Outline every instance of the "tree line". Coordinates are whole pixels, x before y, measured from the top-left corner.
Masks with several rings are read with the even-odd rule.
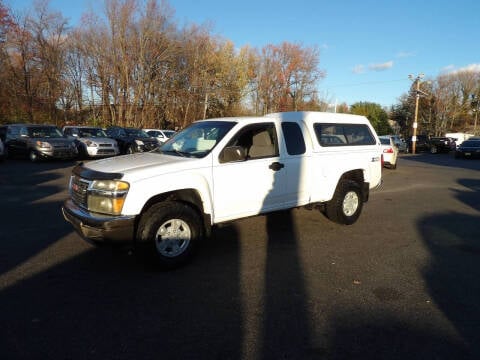
[[[62,124],[117,125],[139,127],[183,128],[196,119],[245,115],[262,115],[270,112],[308,110],[326,111],[329,101],[319,98],[317,89],[326,72],[320,68],[320,52],[317,46],[308,47],[297,43],[268,44],[259,49],[246,46],[239,49],[230,41],[212,33],[208,26],[193,24],[178,26],[173,16],[174,12],[166,0],[104,0],[102,14],[86,12],[77,26],[71,27],[61,13],[49,10],[49,0],[37,0],[29,13],[15,14],[0,1],[0,122],[24,122]],[[478,115],[480,108],[480,70],[474,68],[442,74],[436,78],[421,82],[418,119],[420,133],[439,135],[449,132],[479,132]],[[387,110],[374,102],[338,105],[337,111],[366,115],[379,133],[399,132],[406,137],[410,136],[414,116],[416,89],[413,83],[410,91],[400,96],[397,103]],[[388,124],[388,118],[395,121],[397,129],[392,130]]]
[[[198,119],[229,116],[248,115],[290,110],[320,110],[327,105],[318,99],[316,88],[326,73],[319,69],[319,51],[317,47],[305,47],[300,44],[284,42],[278,45],[267,45],[260,49],[247,46],[237,49],[232,42],[213,34],[208,26],[190,24],[180,27],[174,22],[173,11],[166,2],[127,0],[104,0],[104,14],[85,13],[78,27],[70,28],[62,13],[50,11],[48,1],[36,1],[30,13],[15,15],[0,2],[0,78],[3,85],[0,90],[0,121],[9,122],[24,121],[38,123],[46,122],[59,125],[66,123],[144,127],[181,128]]]
[[[435,136],[440,136],[454,132],[462,132],[480,135],[480,121],[477,116],[480,109],[480,66],[471,66],[463,69],[441,74],[435,78],[423,80],[420,84],[418,115],[417,121],[419,133]],[[400,96],[399,103],[391,107],[390,117],[397,122],[405,135],[409,135],[414,121],[415,105],[417,93],[414,82],[409,92]]]

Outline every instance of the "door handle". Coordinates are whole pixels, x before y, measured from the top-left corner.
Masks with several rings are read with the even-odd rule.
[[[269,165],[269,169],[273,170],[274,171],[278,171],[282,169],[285,165],[279,162],[273,162],[273,163]]]

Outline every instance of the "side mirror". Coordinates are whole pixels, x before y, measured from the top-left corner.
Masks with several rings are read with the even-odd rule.
[[[244,161],[246,160],[246,149],[240,146],[232,146],[230,147],[226,147],[220,154],[219,159],[221,163]]]

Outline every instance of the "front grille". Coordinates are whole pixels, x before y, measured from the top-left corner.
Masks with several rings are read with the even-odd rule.
[[[107,143],[100,143],[99,146],[102,147],[113,147],[113,144]]]
[[[73,156],[73,155],[72,151],[66,150],[59,150],[55,149],[52,156],[60,158],[65,157],[69,157]]]
[[[87,192],[90,182],[86,180],[74,175],[71,179],[71,194],[73,202],[78,205],[82,207],[87,208]]]
[[[100,154],[115,154],[114,150],[112,149],[99,149],[97,152],[98,156]]]
[[[144,143],[144,147],[146,151],[152,150],[156,148],[159,145],[156,142],[154,143]]]
[[[53,148],[56,149],[69,149],[70,146],[65,144],[53,144]]]

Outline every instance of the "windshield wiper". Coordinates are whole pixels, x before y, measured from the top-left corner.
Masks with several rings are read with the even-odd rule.
[[[178,155],[182,157],[188,157],[191,155],[188,153],[183,152],[176,150],[161,150],[159,147],[158,150],[159,151],[162,153],[172,153]]]

